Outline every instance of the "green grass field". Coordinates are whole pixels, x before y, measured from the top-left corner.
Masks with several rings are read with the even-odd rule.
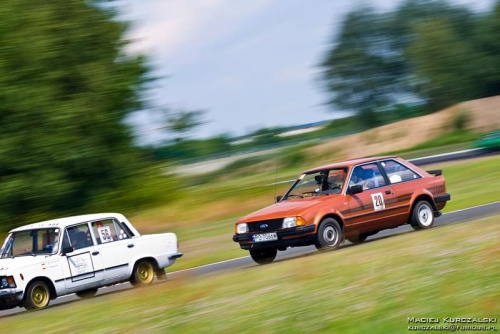
[[[448,203],[443,212],[448,212],[465,208],[493,202],[500,201],[500,155],[481,158],[459,162],[451,162],[426,166],[425,169],[429,170],[438,168],[442,169],[446,182],[447,190],[452,196],[452,200]]]
[[[273,204],[274,187],[268,185],[274,182],[274,172],[261,172],[253,174],[231,178],[192,188],[184,198],[167,207],[157,208],[130,218],[142,233],[162,231],[171,231],[177,233],[180,243],[180,249],[185,255],[170,269],[177,270],[248,255],[246,251],[240,250],[238,245],[231,240],[236,220],[248,213],[269,205]],[[500,200],[500,155],[469,160],[450,162],[425,166],[424,169],[442,169],[446,180],[447,190],[453,198],[442,211],[447,212]],[[285,170],[278,176],[278,180],[287,180],[295,178],[302,170]],[[289,185],[285,184],[278,187],[278,194],[282,194]]]
[[[196,277],[187,277],[158,284],[147,288],[109,294],[29,313],[3,318],[1,322],[2,332],[11,333],[272,333],[407,333],[407,317],[500,317],[500,260],[500,232],[498,215],[470,223],[441,227],[419,232],[412,232],[326,253],[314,253],[310,255],[277,262],[266,266],[257,266]]]

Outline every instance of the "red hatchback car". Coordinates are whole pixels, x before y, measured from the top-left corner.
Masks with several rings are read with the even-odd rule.
[[[450,196],[446,191],[444,178],[440,170],[426,171],[396,156],[371,158],[354,159],[312,169],[305,172],[297,179],[284,195],[278,197],[275,204],[243,217],[236,223],[233,241],[238,242],[241,248],[249,251],[253,260],[260,264],[270,263],[275,259],[278,250],[284,250],[288,247],[314,245],[319,249],[336,249],[345,238],[352,242],[362,242],[379,231],[409,223],[415,229],[424,229],[432,227],[435,217],[439,216]]]

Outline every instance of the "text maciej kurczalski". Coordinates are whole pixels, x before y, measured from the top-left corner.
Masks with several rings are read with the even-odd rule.
[[[435,317],[407,317],[407,322],[410,323],[450,323],[454,324],[458,323],[462,324],[469,323],[467,324],[474,323],[478,324],[493,323],[497,323],[498,319],[496,318],[485,318],[463,317],[441,317],[443,318]]]

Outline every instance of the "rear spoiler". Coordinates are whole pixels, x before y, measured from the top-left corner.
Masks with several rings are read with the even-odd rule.
[[[427,173],[437,176],[442,175],[442,170],[429,170],[431,171],[427,171]]]

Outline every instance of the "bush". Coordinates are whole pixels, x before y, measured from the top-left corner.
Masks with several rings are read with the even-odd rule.
[[[470,120],[470,117],[467,111],[468,110],[461,109],[453,116],[452,121],[452,127],[454,131],[461,131],[466,129],[468,124]]]

